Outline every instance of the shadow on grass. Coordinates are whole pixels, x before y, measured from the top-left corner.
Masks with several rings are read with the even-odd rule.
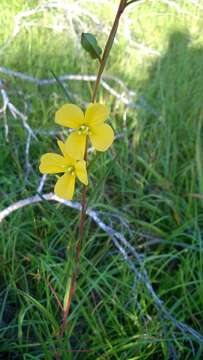
[[[157,116],[151,113],[142,110],[138,112],[138,123],[141,133],[140,140],[146,149],[144,155],[148,157],[148,161],[153,163],[157,171],[170,180],[175,181],[176,177],[180,175],[180,169],[192,166],[191,162],[194,158],[197,128],[203,105],[203,48],[193,45],[189,32],[175,31],[169,35],[168,46],[163,56],[157,61],[155,61],[149,70],[148,79],[140,84],[140,94],[143,94],[147,102],[151,104]]]

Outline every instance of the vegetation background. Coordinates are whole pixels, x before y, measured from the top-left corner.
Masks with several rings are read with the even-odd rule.
[[[115,129],[117,137],[112,149],[104,154],[90,154],[90,184],[88,192],[89,205],[106,225],[126,238],[126,243],[121,243],[108,228],[102,228],[88,217],[81,259],[81,270],[64,343],[63,359],[114,359],[118,360],[155,359],[202,359],[203,353],[203,322],[203,245],[202,238],[203,216],[203,159],[202,155],[203,91],[203,0],[143,0],[128,7],[122,18],[97,100],[106,102],[111,108],[111,123]],[[74,77],[78,75],[95,75],[99,64],[92,61],[80,46],[81,31],[94,33],[103,48],[115,14],[118,1],[66,0],[47,1],[33,0],[0,0],[0,74],[1,84],[0,141],[1,145],[0,178],[1,210],[19,200],[35,195],[39,189],[40,175],[38,170],[39,158],[44,152],[57,150],[56,139],[66,134],[54,124],[54,113],[66,100],[58,83],[40,83],[37,79],[53,79],[52,71],[58,76],[75,75],[63,83],[70,97],[79,105],[83,106],[90,101],[93,85],[92,78]],[[60,299],[63,299],[72,251],[71,246],[77,238],[78,211],[54,202],[43,201],[14,212],[0,223],[0,359],[53,359],[57,346],[57,330],[62,317],[50,287],[54,287]],[[43,193],[52,191],[55,178],[50,176],[44,184]],[[6,73],[8,69],[35,77],[30,79],[15,73]],[[74,200],[80,201],[80,187]]]

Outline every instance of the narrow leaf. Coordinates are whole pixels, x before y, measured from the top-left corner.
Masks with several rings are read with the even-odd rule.
[[[67,99],[68,100],[72,102],[73,104],[74,102],[74,100],[71,95],[64,86],[62,82],[57,76],[54,72],[53,70],[50,70],[57,83],[58,83]]]

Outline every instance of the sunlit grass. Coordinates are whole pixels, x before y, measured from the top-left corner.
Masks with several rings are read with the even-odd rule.
[[[107,67],[107,74],[119,77],[135,94],[136,109],[127,109],[110,94],[101,88],[100,99],[110,103],[112,110],[112,125],[122,137],[116,140],[113,149],[107,154],[89,155],[93,162],[89,190],[89,204],[107,212],[105,221],[112,220],[112,226],[118,226],[117,221],[107,214],[117,213],[128,222],[131,230],[131,238],[125,228],[120,227],[133,246],[145,254],[143,261],[154,288],[177,319],[183,321],[201,333],[203,329],[202,321],[203,289],[202,226],[203,222],[202,203],[203,198],[202,151],[203,57],[202,10],[187,1],[177,1],[177,7],[167,5],[160,1],[146,2],[127,9],[128,20],[122,19],[120,30]],[[177,359],[202,359],[203,349],[195,340],[193,344],[168,321],[163,320],[144,284],[136,284],[134,275],[108,237],[87,219],[87,227],[82,251],[80,275],[67,330],[67,341],[60,345],[64,350],[63,359],[169,359],[176,351]],[[60,313],[49,287],[49,280],[62,300],[67,279],[67,273],[64,268],[71,257],[70,243],[77,238],[78,212],[58,205],[44,202],[39,205],[31,206],[14,213],[0,225],[0,281],[1,285],[0,344],[2,359],[53,359],[54,352],[58,345],[57,334],[61,318]],[[23,27],[10,44],[0,53],[1,65],[39,78],[52,77],[51,71],[58,75],[68,74],[96,73],[97,66],[84,53],[75,37],[71,31],[70,24],[62,18],[61,23],[68,28],[58,33],[52,26],[60,23],[60,12],[52,10],[26,19]],[[40,155],[49,149],[53,151],[57,149],[55,139],[43,133],[38,134],[39,142],[31,141],[30,158],[33,169],[25,184],[25,153],[26,135],[19,122],[8,113],[9,141],[5,140],[3,120],[0,124],[0,177],[1,209],[17,200],[35,194],[39,181],[38,166]],[[55,110],[66,100],[58,84],[42,87],[2,75],[6,82],[8,92],[14,104],[28,115],[28,121],[34,130],[58,130],[53,121]],[[0,8],[0,20],[3,25],[0,31],[0,43],[2,47],[13,29],[13,19],[17,13],[38,5],[38,1],[13,1],[1,1]],[[100,30],[105,24],[109,27],[113,18],[113,8],[106,3],[95,5],[86,3],[85,7],[101,21],[100,29],[88,18],[86,30],[94,32],[103,47],[107,35]],[[92,83],[68,82],[68,89],[79,95],[82,100],[89,101],[92,90]],[[55,178],[49,178],[44,191],[51,191]],[[66,352],[72,349],[86,349],[91,351],[84,353]],[[137,305],[136,298],[141,306],[140,310]],[[114,83],[110,84],[120,91]]]

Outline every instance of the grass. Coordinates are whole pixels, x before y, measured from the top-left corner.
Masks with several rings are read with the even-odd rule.
[[[121,78],[129,88],[137,93],[134,98],[137,108],[127,108],[110,93],[101,88],[99,98],[111,105],[111,121],[118,134],[122,134],[108,153],[91,155],[91,171],[88,195],[90,205],[104,212],[104,220],[123,233],[133,246],[143,254],[143,263],[156,292],[178,320],[184,322],[199,332],[203,333],[203,258],[202,239],[203,217],[203,166],[202,147],[203,61],[202,9],[188,1],[178,0],[175,8],[172,1],[168,5],[161,1],[147,1],[129,8],[122,20],[117,40],[111,54],[106,73]],[[58,344],[57,336],[61,315],[49,287],[50,282],[62,300],[68,279],[68,268],[71,261],[72,247],[77,238],[78,212],[57,204],[45,202],[16,211],[0,224],[0,282],[1,286],[0,331],[0,359],[53,359],[56,348],[60,346],[64,359],[130,360],[161,359],[201,359],[203,355],[202,345],[193,338],[182,333],[156,309],[153,300],[144,284],[136,281],[134,274],[106,234],[88,219],[81,257],[81,270],[64,343]],[[57,84],[43,87],[2,74],[10,98],[16,107],[28,115],[28,121],[33,130],[37,131],[39,142],[32,140],[30,151],[31,172],[25,182],[25,156],[26,134],[20,122],[7,113],[9,132],[6,142],[3,121],[0,122],[1,155],[0,160],[0,179],[1,209],[20,199],[34,195],[39,182],[38,162],[42,153],[56,149],[55,137],[47,135],[48,130],[59,131],[53,121],[55,111],[65,101],[63,92]],[[77,16],[73,14],[74,35],[63,15],[63,10],[50,10],[22,19],[19,33],[0,53],[1,65],[39,78],[52,77],[51,71],[58,75],[69,74],[95,73],[98,66],[85,55],[78,42],[81,26]],[[93,3],[86,1],[83,6],[100,20],[100,25],[96,25],[87,15],[81,17],[85,31],[94,31],[103,47],[114,15],[111,4],[104,2]],[[12,0],[2,0],[0,6],[0,50],[12,32],[15,14],[38,6],[38,1]],[[89,101],[93,83],[68,82],[68,90],[79,95],[81,101]],[[113,215],[118,215],[127,222],[131,230],[130,234]],[[44,188],[47,192],[53,190],[54,178],[50,176]],[[63,31],[57,31],[56,24],[67,26]],[[75,200],[81,200],[79,187]],[[85,350],[89,352],[71,352],[71,349]],[[64,2],[70,6],[78,2],[68,1]],[[109,82],[119,92],[119,85]]]

